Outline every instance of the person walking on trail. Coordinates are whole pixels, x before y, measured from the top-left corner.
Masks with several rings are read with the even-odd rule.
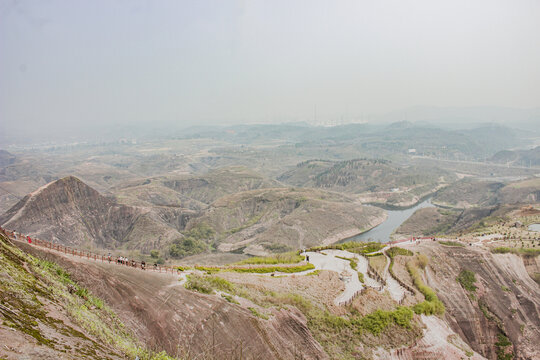
[[[309,255],[306,255],[306,260],[309,264],[310,259],[309,261]]]
[[[27,236],[27,240],[30,245],[32,242],[32,238],[31,240],[30,236]]]
[[[146,264],[144,260],[142,260],[141,263],[141,269],[144,270],[145,270],[145,268]]]
[[[111,254],[109,251],[108,256],[108,261],[110,264],[111,260]]]

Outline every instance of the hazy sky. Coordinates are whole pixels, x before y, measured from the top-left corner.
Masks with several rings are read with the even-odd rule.
[[[30,1],[0,1],[0,129],[52,129],[90,124],[118,123],[226,123],[313,120],[316,111],[318,121],[338,117],[361,118],[362,114],[381,113],[416,105],[453,106],[491,105],[523,108],[540,106],[540,0],[499,0],[347,1],[343,0],[191,1],[38,0]]]

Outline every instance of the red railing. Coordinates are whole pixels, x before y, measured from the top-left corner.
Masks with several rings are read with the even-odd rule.
[[[71,255],[98,261],[112,263],[122,266],[130,267],[162,273],[179,274],[180,270],[177,268],[166,266],[162,266],[158,264],[152,265],[145,264],[144,268],[141,262],[135,260],[121,261],[121,256],[104,255],[76,249],[52,242],[36,238],[32,238],[26,235],[0,227],[0,231],[11,240],[22,242],[26,242],[32,245],[40,246],[49,249]]]
[[[79,250],[49,241],[36,238],[30,238],[29,236],[12,231],[7,230],[0,227],[0,231],[4,233],[10,239],[22,242],[27,242],[30,244],[43,247],[60,252],[71,255],[103,262],[115,263],[119,265],[143,269],[141,261],[129,260],[127,263],[118,261],[122,257],[91,253],[88,251]],[[293,264],[267,264],[222,266],[204,266],[200,267],[199,265],[189,266],[196,269],[199,268],[218,269],[222,270],[255,269],[267,267],[273,267],[277,266],[282,267],[295,267],[306,263],[305,260],[304,262]],[[161,273],[179,274],[181,271],[176,267],[162,266],[158,264],[154,265],[145,264],[144,269]]]

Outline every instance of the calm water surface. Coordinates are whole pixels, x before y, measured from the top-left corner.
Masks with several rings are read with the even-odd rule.
[[[435,206],[431,204],[431,199],[427,199],[413,207],[402,210],[387,210],[388,216],[387,220],[376,227],[364,233],[345,240],[346,241],[377,241],[386,242],[390,241],[390,234],[396,229],[418,209]]]

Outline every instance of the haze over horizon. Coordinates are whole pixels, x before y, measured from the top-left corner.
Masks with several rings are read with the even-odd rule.
[[[0,130],[5,135],[62,133],[91,127],[147,125],[177,126],[304,121],[312,124],[369,121],[377,121],[386,115],[419,106],[449,108],[497,107],[539,110],[540,99],[540,3],[536,1],[455,1],[451,2],[415,1],[344,1],[337,3],[321,1],[167,1],[73,2],[65,1],[0,1]],[[415,121],[404,113],[398,117]]]

